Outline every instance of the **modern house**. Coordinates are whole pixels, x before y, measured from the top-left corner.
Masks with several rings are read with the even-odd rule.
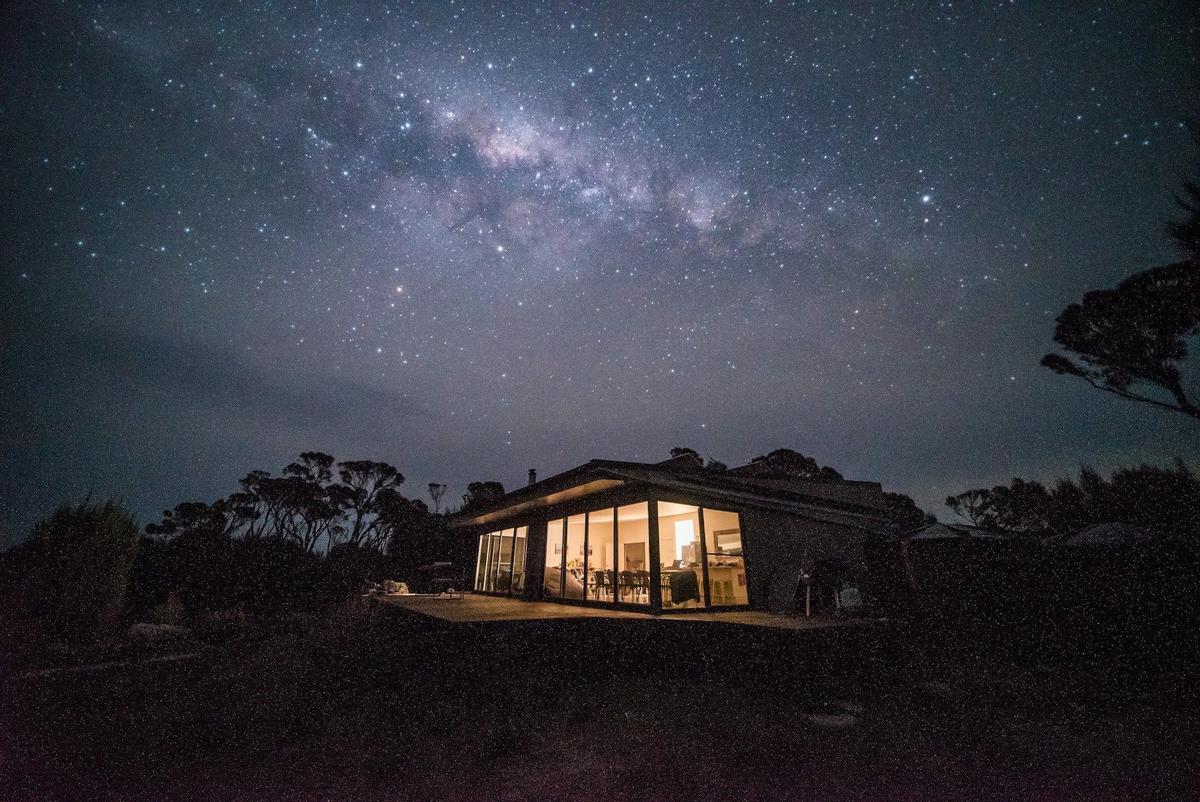
[[[824,559],[860,563],[864,539],[886,527],[885,498],[878,483],[849,481],[823,482],[773,477],[757,463],[722,471],[707,470],[691,454],[652,464],[598,459],[538,482],[532,470],[529,485],[503,496],[488,506],[458,513],[452,524],[478,536],[473,588],[477,593],[658,612],[715,608],[783,608],[793,603],[798,578]]]

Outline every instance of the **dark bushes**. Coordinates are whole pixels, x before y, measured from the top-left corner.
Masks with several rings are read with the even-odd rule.
[[[46,634],[71,642],[85,642],[94,639],[116,624],[122,610],[130,572],[138,546],[138,523],[122,505],[112,500],[101,504],[86,500],[76,505],[66,505],[35,525],[28,546],[23,592],[25,609]]]

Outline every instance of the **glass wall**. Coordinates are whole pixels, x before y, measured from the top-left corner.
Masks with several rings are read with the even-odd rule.
[[[567,546],[565,556],[567,560],[567,579],[563,589],[563,598],[574,599],[584,599],[585,556],[584,552],[585,536],[585,515],[570,516],[567,520]]]
[[[665,501],[657,502],[659,554],[650,552],[648,506],[645,501],[614,508],[606,507],[548,522],[544,556],[543,597],[649,606],[651,593],[650,569],[657,558],[661,572],[660,586],[663,609],[695,608],[749,604],[739,513]],[[475,584],[476,590],[512,595],[521,593],[526,586],[527,526],[491,532],[480,537]]]
[[[480,536],[478,550],[476,575],[474,587],[477,590],[482,590],[484,586],[484,578],[487,572],[487,566],[488,546],[489,540],[487,536]]]
[[[488,591],[494,583],[495,567],[495,555],[499,548],[494,538],[495,532],[480,536],[480,557],[477,575],[476,590]]]
[[[497,570],[492,589],[498,592],[503,592],[507,593],[510,589],[512,576],[513,554],[513,548],[512,529],[498,533],[499,543],[499,555],[497,565]]]
[[[512,549],[511,590],[513,594],[523,592],[525,585],[527,542],[527,527],[523,526],[515,529]]]
[[[613,508],[605,508],[587,513],[588,560],[586,570],[588,596],[591,600],[613,602],[616,579],[615,565]]]
[[[557,519],[548,522],[545,555],[543,586],[543,597],[548,598],[561,598],[563,589],[563,575],[565,567],[565,545],[564,540],[566,519]]]
[[[704,607],[704,600],[702,592],[703,573],[701,533],[699,522],[698,507],[663,501],[658,501],[658,512],[662,604],[664,609]]]
[[[481,591],[507,593],[522,590],[524,582],[524,564],[527,527],[522,527],[492,532],[481,536],[479,545],[475,589]]]
[[[709,597],[712,605],[745,605],[749,603],[739,515],[735,512],[704,508],[703,514],[708,563]]]
[[[619,600],[624,603],[649,605],[650,559],[647,502],[640,502],[618,508],[616,541],[619,555],[617,569]]]

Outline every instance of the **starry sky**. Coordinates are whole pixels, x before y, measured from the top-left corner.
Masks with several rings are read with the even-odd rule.
[[[89,493],[124,497],[146,521],[176,501],[224,496],[250,468],[278,470],[303,449],[392,462],[406,474],[411,496],[436,479],[456,497],[470,479],[521,485],[530,466],[545,476],[595,457],[658,460],[679,444],[734,465],[778,446],[794,447],[853,478],[877,480],[945,517],[941,499],[968,487],[1145,460],[1200,459],[1195,422],[1107,396],[1039,367],[1060,309],[1087,290],[1176,257],[1162,230],[1173,213],[1171,194],[1193,158],[1181,119],[1200,110],[1200,17],[1192,3],[749,3],[667,7],[642,3],[215,4],[9,4],[0,31],[0,124],[3,128],[0,283],[0,538],[14,539],[58,501]]]

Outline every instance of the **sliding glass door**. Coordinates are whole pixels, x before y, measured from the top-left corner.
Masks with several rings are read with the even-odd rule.
[[[698,507],[660,500],[657,504],[658,511],[659,553],[662,605],[664,609],[704,607],[703,562],[704,558]]]
[[[478,550],[475,589],[479,591],[510,594],[524,589],[527,527],[519,527],[489,533],[481,536]]]
[[[542,594],[544,598],[554,599],[562,598],[565,581],[566,561],[565,534],[566,520],[561,518],[547,522],[547,529]]]
[[[614,508],[609,506],[547,522],[542,598],[585,600],[593,603],[649,606],[652,596],[659,595],[663,610],[747,605],[749,601],[739,513],[669,501],[658,501],[655,505],[658,536],[657,554],[650,547],[650,503],[643,501]],[[526,533],[524,527],[486,536],[498,539],[487,547],[481,539],[479,576],[486,590],[490,581],[498,592],[521,592],[525,584]],[[656,562],[659,587],[652,593],[651,581]]]
[[[620,602],[629,604],[650,605],[650,564],[648,502],[641,502],[620,507],[617,511],[617,567],[618,597]]]

